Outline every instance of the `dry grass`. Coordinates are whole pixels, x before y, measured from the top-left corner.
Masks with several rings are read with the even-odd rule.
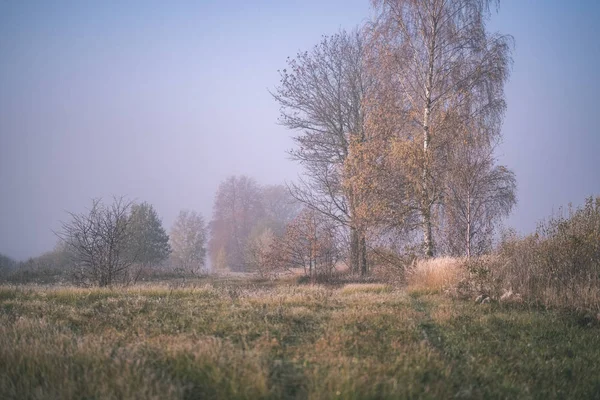
[[[453,397],[488,398],[592,398],[600,394],[596,378],[600,373],[600,328],[591,321],[572,316],[490,304],[481,306],[432,293],[453,279],[451,259],[423,266],[430,290],[404,292],[383,284],[351,284],[341,287],[292,285],[286,282],[206,281],[195,287],[177,287],[167,284],[142,285],[123,289],[84,289],[68,287],[0,287],[0,399],[80,398],[159,399],[277,399],[281,398],[320,399],[448,398]]]
[[[362,284],[348,284],[343,286],[340,291],[343,294],[368,293],[386,293],[391,291],[392,287],[388,285],[383,284],[371,283],[366,283]]]
[[[455,258],[445,257],[425,260],[419,260],[411,267],[407,271],[407,280],[410,290],[428,291],[437,293],[456,286],[465,276],[464,260]]]

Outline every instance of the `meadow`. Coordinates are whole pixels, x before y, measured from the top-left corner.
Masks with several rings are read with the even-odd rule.
[[[78,288],[66,286],[0,285],[0,399],[290,399],[518,398],[535,399],[574,398],[600,398],[600,322],[592,315],[546,308],[517,302],[476,304],[472,299],[458,299],[430,286],[404,286],[381,283],[357,283],[330,285],[299,284],[293,279],[268,281],[235,277],[217,279],[209,277],[191,282],[150,284],[121,288]]]

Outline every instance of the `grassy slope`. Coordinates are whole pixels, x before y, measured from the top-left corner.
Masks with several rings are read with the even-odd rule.
[[[0,288],[0,398],[141,398],[314,398],[600,398],[600,328],[594,320],[553,312],[490,304],[478,305],[424,292],[395,290],[381,285],[352,285],[337,289],[303,286],[259,286],[240,282],[233,284],[214,283],[193,289],[171,289],[159,286],[121,290],[45,288]]]

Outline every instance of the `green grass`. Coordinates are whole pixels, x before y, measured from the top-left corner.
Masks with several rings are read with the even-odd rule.
[[[194,399],[216,398],[239,399],[284,398],[316,399],[449,398],[600,398],[600,328],[596,319],[546,310],[528,309],[521,305],[476,304],[422,291],[409,292],[383,285],[351,285],[339,288],[253,282],[204,280],[195,287],[175,288],[164,285],[142,286],[125,289],[87,289],[40,287],[0,287],[0,399],[60,398],[65,399],[167,399],[171,398]]]

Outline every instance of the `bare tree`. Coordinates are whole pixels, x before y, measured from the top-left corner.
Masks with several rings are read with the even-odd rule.
[[[88,212],[80,213],[69,213],[71,221],[62,224],[62,230],[56,234],[64,242],[73,258],[74,264],[74,277],[79,284],[90,285],[108,286],[119,283],[127,283],[131,280],[130,267],[136,262],[136,256],[127,253],[130,230],[128,230],[130,202],[121,197],[115,197],[111,205],[106,205],[99,199],[94,199]]]
[[[427,257],[434,255],[433,216],[435,206],[442,200],[446,168],[444,155],[448,152],[449,139],[456,129],[476,122],[487,127],[487,135],[498,135],[505,108],[503,86],[509,75],[511,37],[496,34],[490,35],[486,30],[486,23],[490,15],[490,0],[372,0],[379,13],[373,27],[371,48],[377,62],[374,67],[387,71],[398,97],[394,102],[400,106],[408,121],[396,135],[402,140],[416,144],[420,142],[420,148],[409,143],[400,147],[417,168],[409,169],[406,180],[416,195],[423,234],[423,248]]]
[[[350,33],[343,31],[335,35],[326,37],[309,52],[299,53],[295,59],[288,59],[288,69],[281,71],[281,82],[273,95],[281,107],[280,124],[300,133],[294,138],[298,147],[290,153],[293,159],[299,162],[305,169],[304,177],[300,179],[300,183],[291,187],[292,194],[307,207],[324,215],[351,231],[350,264],[354,271],[367,272],[366,256],[361,257],[366,251],[364,228],[356,216],[356,207],[360,200],[350,184],[344,185],[343,179],[344,165],[349,153],[350,140],[362,140],[364,136],[363,96],[370,83],[363,64],[364,43],[362,33],[358,31]]]
[[[179,214],[172,227],[170,233],[170,245],[172,249],[172,264],[185,273],[198,274],[202,272],[205,266],[207,233],[207,229],[203,217],[194,211],[182,210]]]

